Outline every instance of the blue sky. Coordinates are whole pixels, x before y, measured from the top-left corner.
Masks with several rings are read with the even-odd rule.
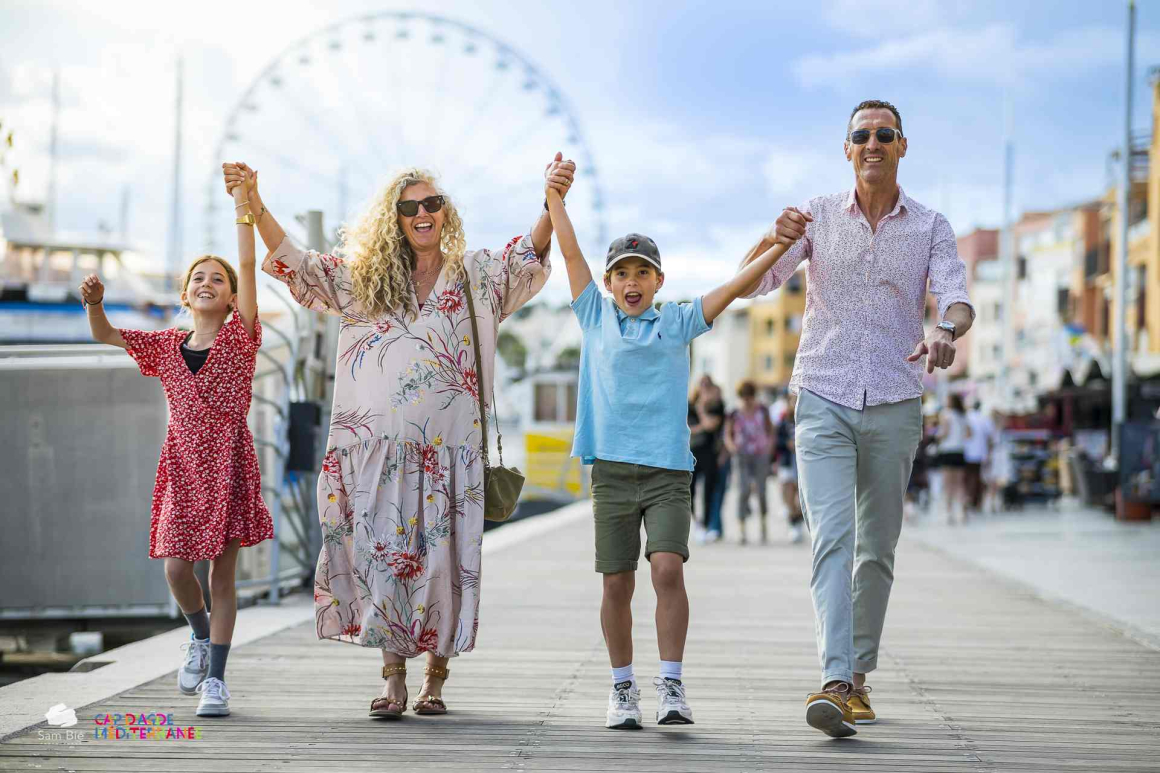
[[[444,2],[437,11],[506,41],[561,91],[583,127],[592,162],[598,167],[606,199],[605,220],[610,236],[636,229],[655,237],[668,263],[668,293],[687,296],[728,275],[741,253],[786,205],[849,186],[851,177],[840,148],[850,107],[864,98],[885,98],[900,106],[911,147],[899,177],[909,194],[945,212],[959,233],[1000,222],[1004,94],[1016,147],[1015,211],[1047,209],[1100,196],[1107,181],[1107,157],[1122,133],[1124,7],[1122,2],[857,2],[779,3],[552,2]],[[42,199],[46,187],[50,73],[61,70],[63,95],[57,222],[68,230],[92,231],[101,219],[116,228],[123,188],[130,190],[130,237],[160,259],[164,254],[169,215],[174,60],[179,50],[185,58],[184,251],[192,256],[204,246],[206,191],[227,117],[246,88],[289,42],[347,18],[382,10],[421,9],[402,3],[200,2],[179,10],[139,2],[77,3],[6,1],[0,8],[0,121],[17,132],[17,147],[7,159],[21,167],[20,198]],[[466,171],[442,168],[451,158],[426,158],[423,138],[465,119],[475,98],[466,61],[436,75],[423,50],[410,50],[404,77],[361,89],[364,106],[345,105],[340,92],[315,120],[348,128],[370,109],[402,119],[413,132],[406,161],[439,168],[460,186],[449,193],[470,202],[468,244],[482,246],[528,227],[543,195],[534,181],[552,139],[529,132],[502,160],[514,170],[489,168],[486,156]],[[1160,8],[1144,2],[1138,10],[1135,128],[1142,133],[1152,126],[1148,67],[1160,63]],[[334,191],[309,191],[269,160],[262,170],[267,197],[293,210],[310,195],[334,201]],[[263,136],[263,142],[300,161],[316,156],[308,122]],[[497,131],[536,113],[516,95],[488,107],[479,132]],[[343,164],[367,180],[383,175],[378,151],[344,160],[318,152],[319,166]],[[411,90],[400,106],[389,95],[402,79]],[[591,236],[586,244],[595,263],[604,247]],[[552,282],[551,298],[564,299],[566,283]],[[348,210],[370,191],[351,190]],[[578,222],[585,203],[576,192]]]

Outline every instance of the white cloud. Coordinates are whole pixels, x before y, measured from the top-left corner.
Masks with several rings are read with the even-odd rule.
[[[905,4],[905,13],[900,13],[899,1],[895,0],[834,0],[823,8],[823,17],[830,26],[851,35],[861,37],[880,37],[884,35],[931,28],[941,23],[945,24],[949,15],[957,15],[955,6],[945,0],[911,0]]]
[[[933,72],[945,77],[974,82],[986,82],[1014,86],[1025,85],[1034,79],[1046,77],[1074,77],[1079,73],[1122,64],[1124,35],[1122,30],[1109,27],[1089,27],[1064,31],[1042,41],[1021,40],[1011,24],[997,23],[974,29],[960,29],[944,26],[905,36],[895,37],[862,49],[806,56],[794,63],[793,72],[804,86],[838,85],[849,80],[851,72],[867,75],[907,72]],[[1137,39],[1137,60],[1147,62],[1160,54],[1160,35],[1144,32]]]

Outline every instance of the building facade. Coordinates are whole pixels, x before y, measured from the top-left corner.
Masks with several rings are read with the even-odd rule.
[[[780,287],[771,294],[749,306],[750,356],[749,369],[750,375],[759,386],[768,390],[778,390],[787,386],[791,377],[802,328],[806,293],[806,272],[800,268]]]

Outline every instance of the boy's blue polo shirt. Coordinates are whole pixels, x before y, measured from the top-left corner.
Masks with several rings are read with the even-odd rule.
[[[590,465],[596,458],[690,472],[693,468],[688,421],[689,342],[712,327],[705,321],[700,298],[691,303],[665,303],[659,312],[651,307],[637,318],[624,314],[611,299],[602,296],[594,280],[571,305],[583,332],[573,455]]]

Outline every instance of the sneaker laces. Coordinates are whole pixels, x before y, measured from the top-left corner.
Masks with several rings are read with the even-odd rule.
[[[630,682],[618,684],[613,687],[616,703],[623,705],[630,704],[634,702],[633,690]],[[620,686],[622,684],[625,686]]]
[[[872,693],[872,688],[868,686],[864,686],[861,688],[854,688],[851,693],[851,697],[860,697],[869,705],[868,696],[871,691]]]
[[[209,653],[209,645],[196,640],[192,640],[182,645],[181,649],[186,651],[186,656],[184,664],[185,669],[197,672],[205,669]],[[193,668],[190,668],[192,662]]]
[[[686,698],[686,689],[682,682],[678,680],[668,678],[656,677],[653,682],[657,689],[658,693],[663,693],[665,698],[672,699],[684,705]]]
[[[228,689],[223,681],[214,677],[209,677],[201,682],[196,689],[197,692],[203,693],[203,700],[214,700],[218,701],[227,700],[230,696]]]

